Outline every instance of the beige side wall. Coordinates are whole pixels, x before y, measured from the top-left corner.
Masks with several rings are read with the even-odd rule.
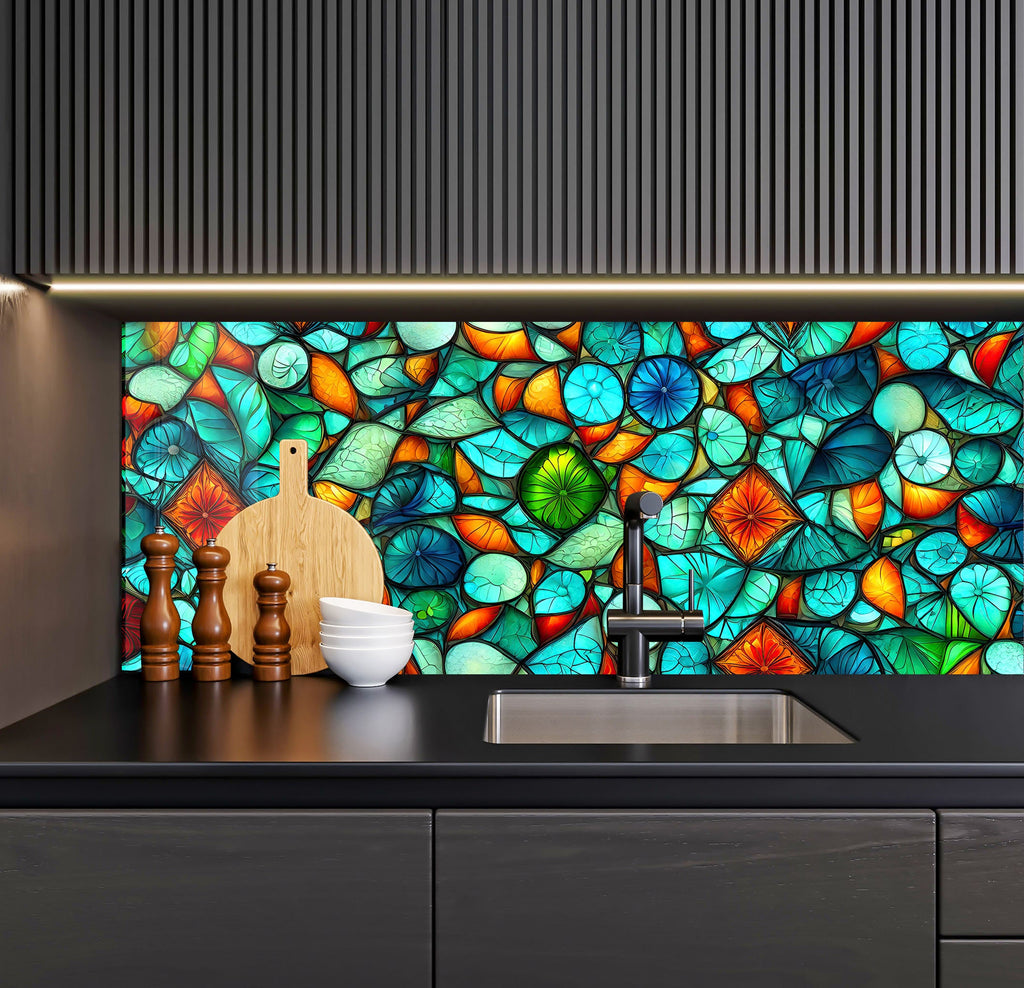
[[[120,339],[118,323],[108,317],[55,302],[33,288],[11,295],[0,291],[0,727],[114,676],[119,668],[119,536]]]

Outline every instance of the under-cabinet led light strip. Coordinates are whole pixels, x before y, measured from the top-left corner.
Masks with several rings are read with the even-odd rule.
[[[806,293],[835,295],[839,297],[936,292],[975,294],[982,291],[998,295],[1024,295],[1024,278],[1011,276],[996,278],[969,276],[955,279],[886,277],[849,280],[822,280],[734,279],[724,275],[721,279],[652,280],[611,280],[597,276],[583,280],[559,277],[499,279],[395,276],[390,278],[285,280],[174,278],[147,280],[97,277],[89,280],[56,279],[49,289],[54,292],[81,294],[142,294],[160,292],[279,295],[284,294],[316,295],[357,293],[404,294],[413,295],[466,293],[482,295],[516,293],[564,295],[575,291],[590,295],[639,294],[666,296],[729,293],[789,295]]]

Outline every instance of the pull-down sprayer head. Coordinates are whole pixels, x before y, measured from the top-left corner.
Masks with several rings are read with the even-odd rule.
[[[659,515],[663,507],[663,499],[656,493],[652,491],[638,491],[629,495],[625,502],[623,516],[625,523],[641,523],[647,520],[652,520]]]

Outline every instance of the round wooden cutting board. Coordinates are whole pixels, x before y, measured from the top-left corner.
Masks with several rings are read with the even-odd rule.
[[[258,614],[252,578],[272,562],[292,577],[285,615],[291,627],[291,661],[293,674],[305,674],[326,668],[319,649],[320,596],[348,597],[381,602],[384,590],[382,562],[377,549],[363,527],[347,511],[308,494],[307,444],[299,439],[280,442],[280,494],[245,508],[226,525],[216,540],[231,553],[223,596],[232,623],[231,651],[252,665],[252,633]]]

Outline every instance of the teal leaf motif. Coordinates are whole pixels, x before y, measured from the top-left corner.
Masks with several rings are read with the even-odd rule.
[[[335,446],[315,479],[332,482],[352,490],[368,490],[376,488],[383,480],[392,454],[401,436],[395,429],[374,423],[355,423]]]
[[[600,619],[592,618],[573,630],[542,647],[526,659],[526,666],[531,672],[542,674],[593,674],[599,671],[604,648]]]
[[[733,560],[707,552],[693,552],[689,553],[665,555],[657,559],[664,594],[680,607],[688,607],[689,574],[694,573],[695,595],[695,607],[704,611],[706,624],[711,627],[722,617],[738,595],[743,585],[746,574],[744,567]]]
[[[157,404],[166,412],[178,404],[189,389],[191,382],[172,368],[162,365],[149,365],[133,373],[128,382],[128,393],[138,400]]]
[[[234,482],[238,481],[240,467],[244,453],[243,442],[232,420],[220,409],[205,401],[193,399],[183,403],[176,414],[193,429],[203,445],[203,453],[212,460],[219,470]]]
[[[479,674],[504,675],[513,673],[518,665],[515,661],[494,645],[483,641],[464,641],[448,649],[444,662],[445,672],[449,674]]]
[[[424,436],[441,439],[458,439],[478,434],[495,427],[498,423],[476,398],[466,396],[449,400],[424,411],[414,420],[410,427],[411,432]]]
[[[278,336],[278,328],[274,323],[258,322],[226,322],[221,324],[227,333],[239,342],[251,346],[258,346],[269,342]]]
[[[750,334],[718,351],[705,365],[704,370],[716,380],[722,383],[736,383],[749,380],[757,376],[769,368],[779,356],[780,348],[759,334]]]
[[[1022,412],[1019,405],[996,397],[990,391],[959,379],[937,374],[922,374],[914,377],[914,384],[919,387],[929,403],[950,428],[974,436],[998,435],[1017,428],[1021,424]]]
[[[187,378],[195,380],[204,372],[217,347],[218,331],[216,324],[209,322],[201,322],[193,325],[183,341],[178,344],[170,354],[168,362]]]
[[[620,545],[622,536],[621,521],[609,513],[601,511],[594,520],[573,532],[556,548],[548,553],[546,557],[548,561],[557,566],[576,571],[591,569],[609,563]]]
[[[270,406],[262,385],[255,379],[234,368],[213,366],[212,372],[227,400],[229,408],[235,420],[238,431],[242,438],[245,458],[250,461],[260,456],[268,446],[272,433]]]
[[[505,478],[515,477],[533,451],[505,429],[495,428],[465,439],[460,444],[459,448],[467,458],[477,469],[496,477]]]
[[[124,324],[122,332],[122,361],[125,368],[130,369],[143,366],[152,362],[154,358],[148,344],[145,322],[129,322]]]

